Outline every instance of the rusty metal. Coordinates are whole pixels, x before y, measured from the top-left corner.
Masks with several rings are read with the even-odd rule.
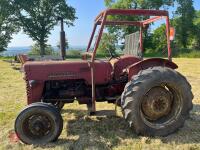
[[[131,65],[127,68],[125,69],[127,69],[128,77],[129,80],[141,70],[142,70],[152,67],[159,66],[166,67],[174,69],[177,69],[178,67],[175,63],[166,59],[158,58],[151,58],[147,59],[141,60]]]
[[[156,120],[164,116],[168,115],[171,109],[172,105],[172,96],[170,92],[166,89],[163,87],[154,87],[146,94],[142,102],[142,110],[146,117],[150,120]]]
[[[107,12],[108,15],[135,15],[150,16],[168,16],[168,11],[162,10],[155,10],[139,9],[108,9],[104,11]]]
[[[58,19],[61,21],[61,25],[60,40],[60,47],[62,59],[64,60],[66,56],[66,41],[64,27],[63,18],[59,17]]]
[[[140,21],[106,21],[104,25],[122,25],[135,26],[143,26],[143,23]],[[99,21],[98,20],[97,25],[99,25],[103,22],[101,21]]]
[[[47,80],[50,81],[75,80],[84,80],[86,85],[91,88],[91,95],[85,95],[85,97],[90,97],[89,102],[92,102],[91,107],[92,105],[91,112],[96,112],[96,105],[95,107],[96,100],[96,90],[97,89],[96,85],[108,85],[113,82],[113,78],[114,79],[120,82],[115,84],[119,84],[122,88],[130,78],[141,70],[153,66],[166,66],[174,69],[178,66],[169,61],[171,58],[171,52],[169,36],[169,19],[167,11],[153,10],[133,10],[111,9],[107,9],[99,14],[96,19],[90,39],[88,44],[86,56],[91,56],[91,60],[86,60],[87,57],[84,57],[85,60],[77,61],[55,61],[33,62],[25,62],[24,69],[26,73],[27,85],[31,79],[37,81],[34,87],[28,87],[28,104],[35,102],[41,101],[44,87]],[[140,48],[143,53],[143,40],[142,33],[146,25],[155,21],[162,18],[163,16],[166,17],[166,25],[167,29],[166,31],[168,40],[167,40],[169,60],[159,59],[152,59],[142,60],[141,58],[137,58],[133,56],[128,56],[120,57],[120,59],[113,61],[99,61],[95,60],[96,54],[103,32],[105,25],[132,25],[140,27]],[[109,20],[108,15],[136,15],[153,16],[155,17],[145,20],[136,21],[122,20]],[[65,54],[65,38],[63,21],[61,18],[61,44],[62,56],[64,60]],[[92,43],[95,38],[95,34],[98,26],[100,27],[97,36],[94,46],[91,48]],[[121,89],[119,91],[116,87],[116,93],[120,95]],[[108,92],[106,96],[110,96],[113,92]],[[81,103],[88,103],[84,98]]]
[[[126,10],[122,9],[107,9],[99,14],[95,20],[95,25],[88,45],[87,52],[90,49],[92,41],[93,40],[96,28],[96,25],[100,25],[100,30],[101,32],[99,32],[98,37],[96,41],[95,46],[93,50],[93,55],[91,61],[92,63],[95,58],[96,53],[101,37],[102,32],[104,27],[106,25],[127,25],[127,24],[132,25],[130,24],[134,25],[143,26],[143,27],[148,24],[156,21],[162,18],[162,17],[166,17],[166,24],[167,38],[168,44],[167,42],[168,50],[168,57],[171,62],[171,52],[169,36],[169,28],[170,28],[168,12],[163,10],[153,10],[135,9],[129,10],[131,9]],[[109,16],[110,15],[136,15],[151,16],[155,16],[155,17],[145,20],[136,22],[134,21],[121,21],[117,20],[114,21],[106,20],[107,16]]]
[[[140,32],[138,31],[136,32],[125,36],[125,47],[123,53],[124,51],[124,55],[130,55],[141,58],[141,54],[140,43]]]
[[[142,21],[144,27],[145,24],[146,25],[150,24],[163,18],[162,16],[155,16],[157,17],[150,18],[146,20]]]
[[[167,41],[169,41],[168,44],[168,54],[171,55],[170,43],[169,36],[169,22],[168,13],[167,11],[155,10],[131,10],[113,9],[108,9],[103,12],[100,13],[97,17],[95,21],[95,25],[88,45],[87,52],[90,49],[92,41],[93,40],[96,28],[96,25],[100,24],[100,28],[99,33],[97,37],[93,51],[93,54],[91,58],[91,65],[90,63],[91,68],[91,72],[92,88],[92,101],[93,105],[92,106],[92,110],[95,110],[95,82],[94,69],[95,69],[93,64],[95,59],[96,53],[96,52],[98,48],[103,31],[105,25],[108,24],[115,24],[115,21],[110,22],[107,20],[106,19],[108,15],[135,15],[154,16],[166,16],[166,18],[168,18],[166,25],[167,31]],[[116,24],[120,24],[121,25],[129,23],[130,25],[130,22],[122,22],[116,21]],[[151,22],[149,23],[161,18],[157,17],[159,18],[154,18],[154,20],[148,20],[145,22],[144,20],[144,24],[148,22]],[[171,60],[171,56],[168,56],[169,60]],[[143,24],[142,26],[144,26]]]
[[[89,52],[90,46],[91,48],[92,41],[94,37],[97,26],[97,24],[95,22],[93,29],[90,40],[89,41],[86,52]]]
[[[144,53],[143,44],[143,27],[140,27],[140,44],[141,56],[142,60],[143,58]]]
[[[172,61],[171,49],[170,44],[170,34],[169,36],[170,32],[170,24],[169,17],[166,17],[166,31],[167,41],[168,55],[168,60]]]

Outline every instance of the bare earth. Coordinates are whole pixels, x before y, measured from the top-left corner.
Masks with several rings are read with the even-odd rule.
[[[91,117],[87,115],[86,106],[84,105],[78,105],[78,103],[70,104],[65,106],[62,114],[64,121],[64,126],[62,134],[57,142],[42,146],[25,145],[19,142],[15,143],[10,141],[8,137],[9,133],[13,131],[14,121],[17,115],[26,104],[25,84],[23,80],[23,75],[17,70],[12,69],[12,67],[10,63],[0,60],[0,149],[20,149],[27,150],[35,148],[36,149],[54,149],[58,150],[67,149],[134,149],[178,149],[176,150],[188,149],[193,150],[200,149],[200,89],[199,91],[200,83],[200,59],[173,59],[179,66],[178,71],[185,75],[191,84],[193,89],[194,99],[193,101],[194,105],[190,118],[186,121],[184,127],[177,132],[167,137],[153,137],[155,138],[147,137],[137,136],[132,129],[130,129],[122,117],[120,108],[117,109],[117,117],[114,112],[115,107],[113,104],[99,103],[97,105],[97,110],[111,110],[106,113]]]

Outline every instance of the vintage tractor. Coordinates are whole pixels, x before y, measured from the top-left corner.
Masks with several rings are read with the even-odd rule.
[[[25,80],[26,80],[28,105],[18,116],[15,122],[15,130],[17,135],[24,143],[31,144],[42,144],[54,141],[58,138],[62,131],[63,125],[63,121],[59,109],[61,109],[65,103],[73,103],[75,99],[81,104],[86,104],[88,108],[89,113],[95,115],[96,110],[95,103],[105,101],[112,103],[116,103],[121,106],[123,115],[130,127],[134,129],[137,134],[152,136],[165,136],[174,132],[178,129],[183,126],[185,121],[188,117],[193,105],[192,104],[193,95],[191,91],[191,87],[186,78],[176,71],[178,67],[171,59],[170,37],[170,25],[167,11],[155,10],[133,10],[109,9],[102,12],[97,16],[92,34],[87,48],[87,52],[83,54],[82,60],[66,61],[68,60],[58,61],[29,61],[24,64]],[[133,53],[130,38],[125,41],[130,46],[125,46],[128,52],[119,57],[112,54],[109,60],[100,60],[96,58],[96,54],[103,32],[104,27],[109,25],[122,26],[136,26],[140,29],[139,36],[139,51]],[[147,25],[162,18],[166,20],[166,32],[168,55],[168,59],[157,58],[143,59],[143,40],[142,34]],[[124,20],[126,17],[121,20],[110,20],[108,16],[117,15],[125,16],[130,15],[151,16],[146,20],[134,21]],[[91,46],[98,26],[99,24],[99,32],[94,47]]]

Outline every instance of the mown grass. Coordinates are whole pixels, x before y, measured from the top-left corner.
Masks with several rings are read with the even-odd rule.
[[[200,99],[200,92],[199,88],[200,82],[200,59],[173,59],[179,66],[178,71],[187,77],[192,86],[194,95],[194,107],[189,118],[182,129],[175,133],[166,137],[153,137],[155,138],[138,136],[131,130],[123,119],[119,107],[117,112],[117,116],[113,115],[114,105],[105,103],[97,103],[97,110],[110,110],[107,114],[96,116],[87,116],[86,105],[80,105],[77,103],[66,105],[62,113],[64,121],[64,126],[62,134],[57,142],[42,146],[25,145],[19,142],[15,143],[11,142],[8,137],[10,132],[13,131],[13,126],[15,118],[20,111],[26,104],[25,84],[23,80],[23,75],[17,70],[13,69],[9,62],[6,62],[0,59],[0,149],[20,149],[24,150],[35,149],[54,149],[58,150],[67,149],[126,149],[175,149],[179,150],[186,149],[200,149]]]

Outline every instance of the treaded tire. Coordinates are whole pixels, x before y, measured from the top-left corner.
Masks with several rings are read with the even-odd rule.
[[[131,81],[127,83],[121,97],[121,102],[122,112],[124,117],[132,128],[134,128],[137,134],[151,136],[166,136],[174,132],[183,126],[185,121],[189,117],[189,113],[193,106],[192,103],[193,95],[191,91],[191,86],[188,82],[184,76],[172,69],[165,67],[152,67],[141,71],[136,75],[132,77]],[[171,106],[173,109],[169,112],[175,114],[171,114],[171,118],[168,122],[158,123],[154,121],[150,121],[145,118],[141,105],[145,95],[151,89],[158,86],[163,84],[163,83],[169,86],[173,91],[176,96],[173,97],[173,105]],[[176,105],[174,104],[180,104],[175,109]],[[177,103],[176,101],[177,98]]]
[[[60,116],[59,119],[61,119],[60,128],[59,126],[60,130],[57,137],[51,142],[53,142],[57,141],[58,138],[62,132],[63,128],[63,121],[62,117],[60,113],[63,107],[64,107],[64,103],[60,104],[60,107],[57,106],[51,103],[41,102],[37,102],[30,104],[33,105],[39,105],[37,104],[46,106],[47,105],[56,111],[57,111],[57,114],[58,112]]]
[[[59,111],[51,104],[44,103],[40,102],[36,103],[34,103],[29,105],[20,112],[15,121],[15,131],[20,140],[24,143],[28,144],[32,144],[39,145],[48,143],[57,140],[62,131],[63,127],[63,120],[61,115]],[[32,131],[36,129],[34,128],[33,130],[34,125],[39,123],[40,127],[42,126],[42,127],[39,131],[39,132],[34,132],[34,135]],[[44,135],[38,135],[40,136],[36,135],[40,132],[43,134],[44,130],[48,129]],[[36,123],[33,125],[30,123],[31,121]],[[31,118],[35,118],[32,121]],[[42,118],[43,120],[40,119]]]

